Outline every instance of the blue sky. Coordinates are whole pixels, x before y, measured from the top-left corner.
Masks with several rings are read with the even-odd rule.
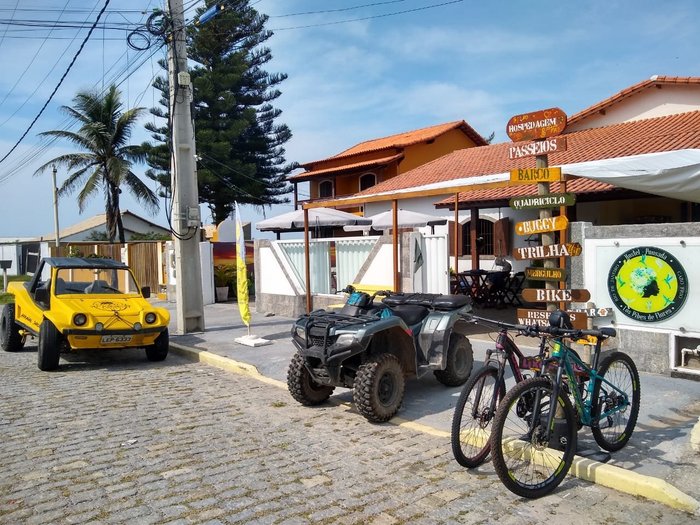
[[[462,118],[484,136],[496,133],[495,142],[506,141],[505,124],[512,115],[557,106],[571,115],[653,75],[698,76],[700,3],[694,0],[657,2],[644,0],[571,2],[537,1],[404,0],[394,2],[365,0],[251,0],[259,11],[271,16],[267,26],[276,33],[267,43],[275,57],[265,69],[289,74],[275,105],[283,111],[279,121],[288,124],[294,135],[287,147],[287,159],[305,162],[327,157],[362,141]],[[50,173],[32,176],[38,166],[68,150],[60,141],[42,149],[38,133],[66,125],[59,106],[69,104],[77,91],[102,87],[117,79],[128,106],[154,107],[158,97],[149,86],[161,55],[128,49],[125,31],[97,29],[47,108],[15,152],[0,164],[0,237],[38,236],[54,231]],[[35,19],[93,22],[105,0],[0,0],[0,54],[3,68],[0,77],[0,159],[14,145],[52,93],[88,30],[51,32],[17,25],[18,20]],[[146,16],[139,12],[162,6],[162,0],[111,0],[107,13],[107,24],[142,23]],[[105,210],[101,195],[80,216],[73,196],[66,197],[58,203],[61,228]],[[160,224],[166,224],[165,211],[151,217],[124,192],[121,206]],[[242,206],[243,219],[255,222],[263,216],[254,206]],[[291,210],[291,204],[264,210],[268,217]],[[145,140],[148,134],[139,127],[133,142]],[[208,210],[202,210],[205,223],[211,220]],[[59,185],[67,174],[58,172]],[[197,5],[197,1],[185,0],[185,5]]]

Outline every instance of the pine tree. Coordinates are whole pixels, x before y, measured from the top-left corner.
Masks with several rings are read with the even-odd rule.
[[[234,201],[262,206],[290,202],[284,195],[292,191],[286,179],[297,164],[286,162],[284,144],[292,137],[288,126],[276,122],[282,110],[274,108],[272,102],[282,94],[276,87],[286,79],[286,74],[268,74],[262,67],[273,58],[269,49],[261,45],[273,35],[264,27],[268,18],[251,7],[248,0],[231,0],[216,17],[200,27],[192,26],[188,33],[188,57],[197,64],[190,71],[194,93],[193,113],[198,161],[197,166],[200,201],[208,204],[215,222],[220,222],[232,214]],[[168,128],[147,125],[158,145],[149,149],[149,175],[167,188],[170,184],[169,169],[170,156],[163,144]],[[160,103],[167,108],[168,82],[160,77],[153,85],[163,93]],[[155,115],[167,118],[167,111],[155,107],[151,112]],[[212,2],[198,10],[200,15]]]

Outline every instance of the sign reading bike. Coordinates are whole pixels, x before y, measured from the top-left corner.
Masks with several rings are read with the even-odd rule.
[[[542,183],[557,182],[561,180],[561,167],[549,167],[547,168],[518,168],[510,170],[510,184],[529,184]]]
[[[556,194],[552,194],[525,196],[514,197],[510,199],[509,204],[511,208],[519,210],[523,209],[540,208],[552,208],[564,206],[572,206],[576,200],[575,194],[571,193],[560,193]]]
[[[537,139],[542,139],[558,135],[565,129],[567,122],[567,116],[560,108],[551,108],[534,112],[518,115],[511,118],[507,124],[506,130],[509,137],[515,142]]]
[[[537,289],[527,288],[522,290],[522,296],[525,301],[532,302],[587,302],[590,298],[590,292],[585,289]]]

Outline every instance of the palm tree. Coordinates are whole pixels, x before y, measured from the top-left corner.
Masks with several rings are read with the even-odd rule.
[[[142,146],[128,144],[132,128],[145,108],[134,108],[123,112],[119,92],[113,84],[105,93],[80,91],[74,99],[74,107],[62,106],[62,110],[82,126],[78,131],[56,130],[44,132],[39,135],[66,139],[72,142],[80,151],[59,156],[40,167],[34,174],[39,174],[52,165],[64,165],[70,174],[58,190],[59,197],[79,191],[77,199],[80,213],[84,210],[88,200],[101,189],[105,198],[106,225],[109,241],[113,243],[118,233],[120,243],[125,242],[119,202],[121,187],[125,186],[136,199],[152,213],[158,212],[158,197],[131,170],[132,164],[146,161]]]

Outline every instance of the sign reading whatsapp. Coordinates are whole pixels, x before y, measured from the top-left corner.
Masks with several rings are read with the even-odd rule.
[[[688,291],[688,281],[686,272],[678,260],[670,253],[660,248],[650,247],[638,247],[628,250],[615,259],[609,271],[607,282],[609,294],[614,304],[623,314],[632,319],[643,322],[659,322],[667,319],[678,313],[687,297]]]

